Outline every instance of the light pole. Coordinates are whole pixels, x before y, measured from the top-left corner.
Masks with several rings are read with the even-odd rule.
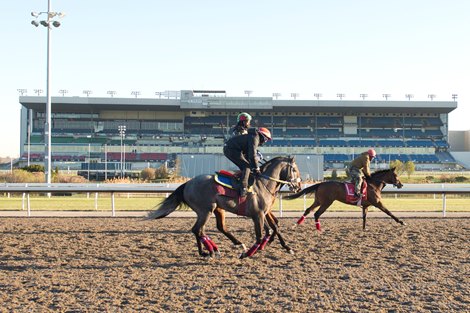
[[[275,97],[276,101],[280,95],[281,97],[281,93],[276,93],[278,92],[274,93],[273,92],[272,96]]]
[[[48,0],[48,8],[47,12],[31,12],[31,16],[37,18],[30,23],[37,28],[40,24],[47,28],[47,58],[46,65],[47,63],[46,80],[46,118],[44,127],[45,143],[45,169],[46,183],[51,184],[51,105],[50,82],[50,70],[51,66],[50,61],[50,52],[51,32],[52,26],[58,28],[61,24],[58,20],[54,20],[55,17],[62,18],[65,14],[61,12],[51,12],[51,0]],[[38,22],[37,19],[41,14],[46,14],[47,18]]]
[[[121,178],[123,178],[123,172],[124,174],[123,167],[123,158],[124,154],[123,147],[123,139],[125,135],[126,130],[126,126],[124,125],[119,125],[118,128],[118,130],[120,134],[120,149],[121,153],[120,154],[121,172]]]
[[[245,90],[244,92],[249,98],[250,96],[253,92],[252,90],[251,90]]]
[[[294,98],[295,101],[300,94],[298,93],[291,93],[291,97]]]
[[[452,98],[454,102],[457,100],[458,96],[457,94],[452,94]]]

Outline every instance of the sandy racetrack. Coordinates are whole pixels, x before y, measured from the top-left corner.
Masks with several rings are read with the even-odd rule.
[[[251,259],[238,260],[239,251],[232,248],[230,242],[216,231],[214,218],[207,226],[208,233],[222,251],[222,258],[208,260],[198,257],[194,239],[190,230],[194,222],[193,218],[169,218],[153,221],[143,221],[137,218],[1,218],[0,223],[0,312],[95,312],[99,311],[120,312],[261,312],[326,312],[330,311],[361,312],[369,311],[390,312],[468,311],[470,304],[470,219],[407,219],[408,226],[403,227],[388,219],[369,219],[369,231],[362,232],[360,219],[323,218],[323,235],[317,235],[311,219],[295,230],[289,229],[295,219],[281,219],[283,233],[296,254],[286,254],[277,241]],[[254,234],[251,220],[243,218],[228,219],[229,227],[249,246],[253,243]]]

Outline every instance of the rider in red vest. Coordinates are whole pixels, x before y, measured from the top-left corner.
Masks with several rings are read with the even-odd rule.
[[[351,162],[349,170],[352,181],[355,185],[355,193],[356,197],[361,197],[361,190],[363,179],[362,177],[363,173],[366,177],[370,177],[371,173],[370,172],[370,163],[375,156],[376,158],[376,153],[374,149],[370,149],[367,151],[362,153]]]
[[[271,133],[267,128],[261,127],[257,129],[252,128],[248,130],[247,134],[233,137],[226,142],[223,150],[226,157],[236,165],[238,166],[242,174],[241,179],[240,197],[246,196],[247,193],[248,181],[250,173],[259,174],[260,170],[256,156],[257,148],[272,139]]]

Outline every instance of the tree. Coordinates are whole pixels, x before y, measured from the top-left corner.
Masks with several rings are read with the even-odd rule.
[[[411,161],[407,161],[404,165],[404,172],[405,170],[408,176],[409,179],[410,177],[415,171],[415,164]]]
[[[395,168],[397,173],[400,174],[404,171],[404,163],[399,160],[395,160],[390,162],[390,168]]]
[[[162,164],[157,170],[156,168],[155,175],[155,179],[161,179],[165,180],[169,178],[169,172],[165,164]]]
[[[40,172],[44,172],[45,170],[43,165],[33,164],[32,165],[26,166],[22,168],[24,170],[31,173]]]
[[[155,179],[155,174],[156,170],[153,168],[146,168],[141,171],[141,178],[146,181],[149,181]]]

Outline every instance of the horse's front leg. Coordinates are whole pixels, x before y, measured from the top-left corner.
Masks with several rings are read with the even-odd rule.
[[[362,208],[362,212],[363,226],[363,230],[366,230],[366,222],[368,210],[368,206],[363,205]]]
[[[398,223],[405,226],[407,224],[395,216],[385,207],[381,201],[374,205],[381,210],[383,212],[389,216],[393,219]]]
[[[279,230],[279,225],[278,221],[276,217],[271,213],[266,215],[266,220],[274,232],[271,237],[274,237],[276,234],[278,238],[282,247],[286,249],[286,251],[290,253],[290,254],[294,254],[293,250],[287,245],[284,239]],[[268,241],[271,242],[271,241],[272,240]],[[263,241],[264,243],[264,238]]]
[[[246,252],[245,252],[240,255],[240,259],[253,256],[258,250],[260,248],[262,240],[261,239],[262,233],[262,229],[265,221],[264,216],[264,212],[260,211],[260,212],[252,217],[254,224],[255,229],[256,241],[254,245]]]

